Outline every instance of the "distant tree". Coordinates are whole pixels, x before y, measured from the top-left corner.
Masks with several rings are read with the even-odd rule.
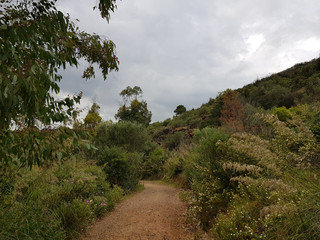
[[[178,116],[184,113],[185,111],[186,113],[186,107],[183,105],[178,105],[174,111],[174,112],[176,115],[177,116]]]
[[[269,109],[275,106],[278,107],[284,106],[287,108],[293,107],[294,103],[294,99],[292,94],[290,88],[279,86],[281,85],[269,85],[268,90],[265,91],[265,94],[262,98],[260,95],[260,102],[259,102],[265,109]]]
[[[240,100],[240,94],[236,91],[234,91],[229,89],[224,92],[223,102],[220,119],[221,124],[227,128],[232,131],[242,131],[244,130],[243,121],[243,104]]]
[[[213,120],[214,125],[220,126],[221,124],[220,120],[221,114],[221,112],[223,104],[224,93],[219,93],[219,94],[215,99],[210,101],[210,103],[212,106],[211,116]]]
[[[123,98],[124,104],[119,108],[117,113],[114,117],[120,121],[127,121],[140,123],[144,125],[148,125],[150,123],[151,119],[152,113],[148,110],[146,101],[143,100],[141,101],[138,100],[138,97],[141,97],[143,92],[142,91],[140,87],[136,86],[132,88],[128,86],[126,89],[122,90],[120,94]],[[127,105],[130,100],[130,104],[128,107]]]
[[[119,95],[123,97],[124,104],[128,104],[127,103],[132,101],[133,99],[137,99],[137,98],[142,96],[143,91],[142,90],[139,86],[135,86],[132,88],[129,86],[127,86],[127,88],[121,91]]]
[[[99,115],[99,111],[100,107],[97,103],[93,103],[93,104],[88,112],[88,113],[84,119],[84,124],[86,128],[92,129],[96,127],[102,120],[101,116]]]

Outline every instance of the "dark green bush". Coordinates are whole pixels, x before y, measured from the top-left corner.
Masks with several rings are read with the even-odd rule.
[[[171,150],[176,148],[182,143],[183,143],[185,137],[185,133],[181,131],[179,131],[169,135],[168,135],[165,141],[165,147]]]
[[[163,169],[165,161],[165,150],[158,146],[145,158],[143,163],[142,165],[142,169],[141,171],[143,180],[144,179],[156,179],[162,177],[164,169]]]
[[[225,175],[222,166],[220,149],[218,152],[219,142],[224,142],[230,137],[217,129],[207,127],[201,130],[196,130],[193,140],[195,146],[190,149],[189,153],[186,157],[186,161],[183,174],[192,193],[189,200],[192,207],[192,215],[198,219],[201,226],[207,230],[211,227],[212,221],[219,211],[225,208],[227,205],[231,195],[228,189],[228,181],[225,180]]]
[[[0,239],[7,240],[15,239],[38,240],[46,239],[50,240],[67,239],[67,234],[62,225],[61,219],[51,212],[51,210],[42,205],[21,203],[17,203],[17,204],[9,206],[1,206],[0,213]]]
[[[69,202],[63,202],[61,203],[59,208],[55,210],[55,214],[61,219],[62,224],[67,232],[68,232],[70,237],[74,237],[81,233],[83,231],[84,227],[88,225],[89,223],[93,221],[94,217],[94,213],[91,209],[89,205],[89,204],[81,199],[74,199],[73,201]]]
[[[175,151],[171,152],[169,156],[166,160],[164,166],[165,173],[164,178],[167,180],[178,180],[176,179],[182,177],[181,175],[183,172],[185,164],[185,154],[187,154],[187,152],[180,148],[178,151]],[[183,178],[182,181],[179,183],[184,186],[186,181]]]
[[[97,129],[97,133],[96,142],[98,146],[119,147],[121,147],[125,149],[130,152],[138,151],[139,152],[143,152],[147,142],[151,141],[147,131],[146,127],[142,125],[130,122],[121,122],[113,124],[114,123],[105,122],[100,124]]]
[[[129,152],[120,147],[105,147],[100,153],[98,160],[98,165],[102,166],[107,176],[105,179],[113,185],[117,185],[121,187],[126,190],[133,190],[138,183],[140,178],[140,167],[142,163],[143,154],[136,152]]]

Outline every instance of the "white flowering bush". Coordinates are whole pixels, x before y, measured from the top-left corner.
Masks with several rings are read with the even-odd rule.
[[[189,180],[190,189],[187,193],[187,198],[190,205],[189,212],[189,217],[204,229],[209,231],[215,239],[316,239],[320,238],[319,224],[320,202],[318,195],[320,188],[318,177],[319,171],[314,163],[318,159],[319,149],[316,139],[306,124],[295,116],[280,120],[275,115],[259,114],[261,121],[271,129],[272,134],[259,136],[250,134],[245,132],[232,134],[230,138],[220,136],[218,141],[218,130],[214,130],[216,135],[199,133],[200,141],[196,134],[195,145],[190,150],[186,159],[185,174]]]

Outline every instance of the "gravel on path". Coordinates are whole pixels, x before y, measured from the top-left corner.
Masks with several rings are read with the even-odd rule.
[[[85,240],[189,240],[194,239],[192,233],[186,228],[184,213],[186,209],[185,205],[179,198],[179,190],[170,186],[159,184],[153,182],[145,181],[143,183],[146,188],[142,191],[123,201],[116,206],[115,210],[100,220],[90,228],[82,239]]]

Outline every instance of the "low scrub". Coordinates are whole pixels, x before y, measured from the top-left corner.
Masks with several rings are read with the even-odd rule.
[[[147,131],[146,127],[142,125],[130,122],[122,122],[116,123],[104,122],[98,126],[97,130],[96,145],[104,147],[104,146],[113,147],[121,147],[130,152],[143,152],[147,143],[151,141]]]
[[[284,118],[269,114],[258,114],[257,117],[271,130],[271,134],[259,136],[243,132],[228,135],[218,129],[206,128],[196,131],[192,144],[189,149],[182,152],[176,152],[175,157],[167,159],[167,176],[171,177],[176,175],[176,169],[183,178],[188,189],[184,192],[184,197],[188,202],[190,207],[188,212],[189,220],[194,224],[209,232],[216,239],[320,239],[319,230],[319,190],[319,178],[318,159],[320,149],[317,140],[308,126],[295,115]]]
[[[142,163],[143,154],[138,152],[129,152],[124,149],[120,147],[105,147],[100,153],[98,157],[98,165],[102,167],[106,175],[106,180],[114,186],[121,186],[124,190],[129,191],[134,189],[137,185],[141,177],[140,172],[140,167]]]
[[[48,169],[35,168],[31,171],[27,169],[16,180],[12,194],[2,195],[0,214],[0,238],[3,239],[70,239],[78,236],[87,225],[106,212],[112,210],[116,202],[120,200],[123,195],[122,189],[116,187],[112,188],[105,180],[106,176],[102,169],[94,164],[83,161],[71,160],[60,165],[55,165]]]
[[[97,164],[103,168],[107,176],[106,180],[113,185],[117,185],[121,187],[126,191],[131,191],[137,186],[138,182],[141,178],[150,179],[160,178],[163,174],[163,167],[165,156],[165,151],[152,140],[145,126],[136,123],[128,122],[124,122],[114,123],[106,122],[99,125],[97,132],[96,143],[99,148],[98,155],[98,160]]]

